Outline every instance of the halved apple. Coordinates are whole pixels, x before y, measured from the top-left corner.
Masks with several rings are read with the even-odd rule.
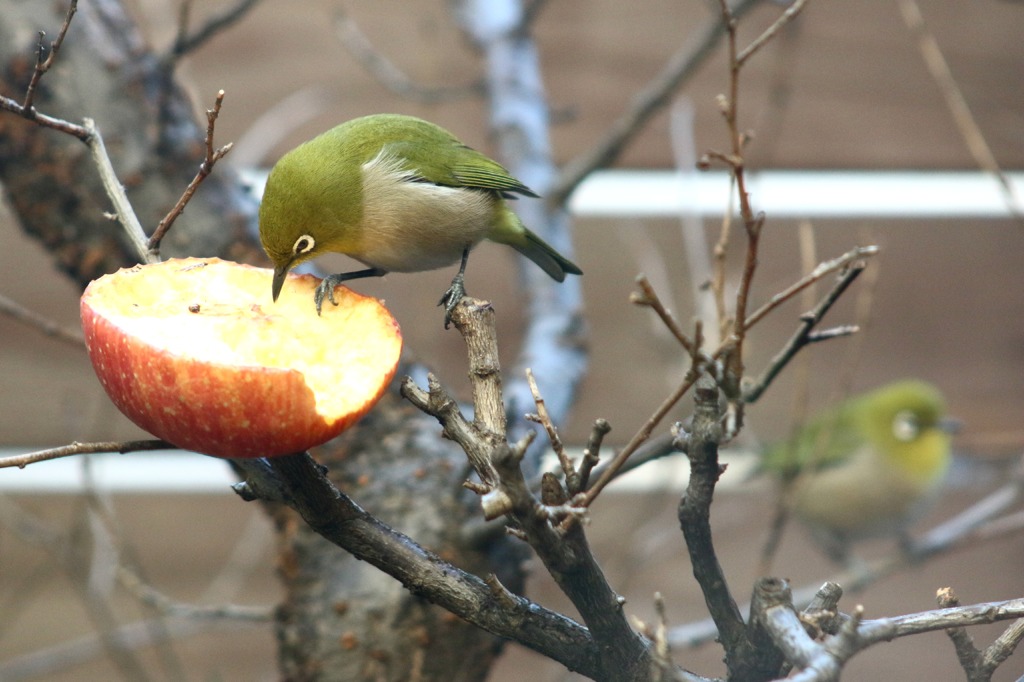
[[[214,456],[235,458],[282,455],[301,451],[329,440],[357,421],[379,400],[396,371],[402,342],[399,326],[379,300],[359,295],[340,285],[334,290],[338,306],[325,302],[322,316],[317,316],[312,297],[320,280],[310,275],[291,275],[276,303],[271,300],[272,271],[215,259],[187,258],[124,269],[91,282],[81,298],[81,315],[88,353],[101,384],[118,409],[141,428],[177,446]]]

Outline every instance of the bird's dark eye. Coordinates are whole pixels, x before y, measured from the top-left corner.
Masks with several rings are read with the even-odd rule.
[[[917,415],[910,411],[905,410],[897,413],[894,418],[892,424],[892,429],[894,437],[901,442],[909,442],[917,438],[920,432],[920,423]]]
[[[315,241],[311,235],[301,235],[296,241],[293,246],[293,255],[300,255],[310,252],[315,246]]]

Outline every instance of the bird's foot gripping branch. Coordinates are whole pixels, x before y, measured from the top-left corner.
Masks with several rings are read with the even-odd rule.
[[[362,417],[380,398],[395,372],[403,341],[396,321],[379,301],[339,287],[332,293],[338,304],[318,315],[309,300],[319,281],[316,277],[291,275],[291,284],[275,305],[270,300],[272,271],[215,259],[188,258],[124,269],[90,283],[81,300],[82,323],[90,358],[101,383],[116,406],[137,425],[176,446],[215,456],[235,458],[282,455],[307,449],[331,439]]]

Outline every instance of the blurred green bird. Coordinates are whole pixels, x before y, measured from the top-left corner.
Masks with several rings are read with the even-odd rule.
[[[903,380],[851,398],[811,420],[789,442],[767,451],[763,466],[791,486],[793,513],[809,526],[815,538],[835,561],[848,562],[850,542],[864,538],[897,534],[905,542],[907,527],[925,513],[943,486],[951,461],[951,436],[955,422],[947,418],[944,398],[934,386],[918,380]]]

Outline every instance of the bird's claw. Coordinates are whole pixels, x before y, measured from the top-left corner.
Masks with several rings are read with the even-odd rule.
[[[451,317],[457,305],[465,295],[464,278],[462,273],[458,273],[453,279],[449,288],[440,299],[438,306],[445,306],[444,329],[450,329]]]
[[[334,288],[344,280],[338,275],[328,275],[318,285],[314,295],[314,300],[318,316],[320,316],[323,301],[325,297],[333,304],[337,307],[338,303],[334,296]]]

